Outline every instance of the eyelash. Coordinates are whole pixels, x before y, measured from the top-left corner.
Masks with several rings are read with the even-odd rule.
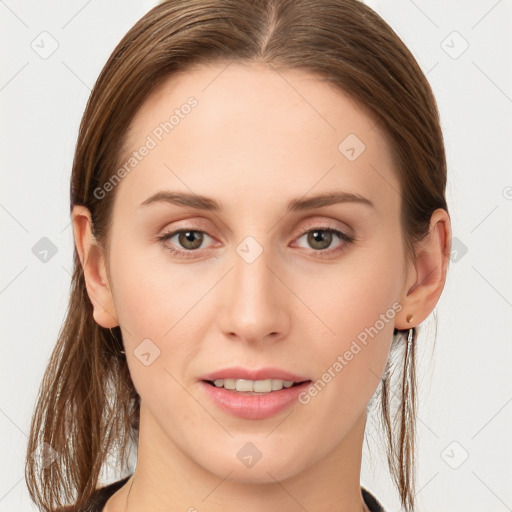
[[[311,232],[318,231],[334,233],[336,235],[345,242],[341,247],[333,250],[326,249],[322,250],[312,250],[313,253],[316,253],[315,257],[322,258],[327,258],[326,253],[328,254],[341,252],[345,250],[347,245],[354,243],[357,240],[355,236],[349,235],[337,229],[324,227],[315,227],[304,232],[297,238],[301,238]],[[192,250],[179,250],[165,246],[165,243],[169,239],[178,234],[185,232],[194,232],[206,234],[206,232],[199,230],[189,228],[185,228],[174,231],[165,233],[157,238],[158,241],[164,245],[165,247],[171,254],[181,258],[193,258],[192,254],[198,251],[198,249]]]

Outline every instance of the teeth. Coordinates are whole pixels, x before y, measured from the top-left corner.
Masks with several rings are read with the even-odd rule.
[[[256,381],[244,379],[216,379],[213,384],[217,387],[223,387],[230,390],[235,390],[239,392],[252,392],[267,393],[280,390],[284,388],[289,388],[293,386],[294,382],[292,381],[286,381],[275,379],[258,380]]]

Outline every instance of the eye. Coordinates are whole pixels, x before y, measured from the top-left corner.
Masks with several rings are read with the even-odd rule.
[[[200,248],[206,236],[212,238],[204,232],[199,230],[189,229],[182,229],[171,232],[165,233],[161,236],[157,238],[169,251],[179,257],[191,257],[187,253],[195,251]],[[177,235],[177,243],[186,250],[177,249],[168,245],[167,242],[173,238]]]
[[[305,232],[297,239],[299,240],[307,235],[307,243],[314,249],[315,257],[328,257],[330,254],[339,252],[344,250],[348,244],[355,242],[356,238],[341,231],[333,228],[323,227],[318,227]],[[187,258],[194,257],[193,253],[200,249],[205,237],[212,238],[203,231],[191,229],[181,229],[165,233],[156,239],[163,244],[168,251],[178,257]],[[339,244],[337,248],[328,251],[335,237],[346,243]],[[177,236],[177,239],[172,246],[167,243]],[[176,245],[181,246],[184,250],[174,248]]]
[[[320,253],[314,256],[325,257],[324,255],[326,251],[331,245],[335,237],[336,237],[346,243],[339,244],[338,247],[333,250],[327,251],[328,254],[344,250],[347,245],[352,243],[355,241],[355,237],[333,228],[321,227],[311,229],[305,232],[298,240],[306,236],[306,240],[310,247],[314,248],[316,253]]]

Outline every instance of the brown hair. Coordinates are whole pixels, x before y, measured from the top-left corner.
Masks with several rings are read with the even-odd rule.
[[[80,127],[71,178],[71,208],[79,203],[91,211],[94,235],[106,251],[114,192],[97,199],[93,190],[104,185],[116,171],[130,121],[153,90],[172,74],[202,63],[238,61],[264,63],[278,70],[294,69],[312,73],[348,94],[380,124],[393,149],[401,188],[401,221],[406,257],[414,259],[414,245],[428,233],[431,214],[438,208],[445,209],[446,159],[436,103],[429,84],[414,58],[396,34],[373,10],[357,0],[173,0],[160,3],[139,20],[116,46],[93,88]],[[29,435],[25,475],[31,497],[42,510],[53,511],[71,501],[79,508],[91,497],[108,454],[116,454],[124,465],[127,447],[138,438],[139,397],[132,382],[124,355],[120,328],[104,329],[94,322],[92,305],[87,294],[82,267],[75,248],[69,309],[43,379]],[[392,408],[391,379],[394,374],[391,357],[379,386],[390,469],[405,509],[414,509],[415,339],[409,344],[395,335],[391,354],[403,349],[398,362],[398,406]],[[31,454],[44,445],[55,451],[58,461],[41,465]]]

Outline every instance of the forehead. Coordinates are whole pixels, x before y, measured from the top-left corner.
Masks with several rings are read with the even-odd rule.
[[[119,186],[128,190],[133,201],[143,198],[160,189],[180,190],[218,197],[221,203],[233,201],[233,192],[265,198],[279,190],[283,200],[336,188],[365,195],[384,209],[385,203],[396,202],[399,187],[389,145],[373,118],[364,113],[349,96],[313,75],[297,70],[276,70],[264,65],[227,62],[193,67],[170,77],[151,94],[134,117],[127,135],[124,154],[119,164],[126,163],[132,152],[151,142],[152,147]]]

